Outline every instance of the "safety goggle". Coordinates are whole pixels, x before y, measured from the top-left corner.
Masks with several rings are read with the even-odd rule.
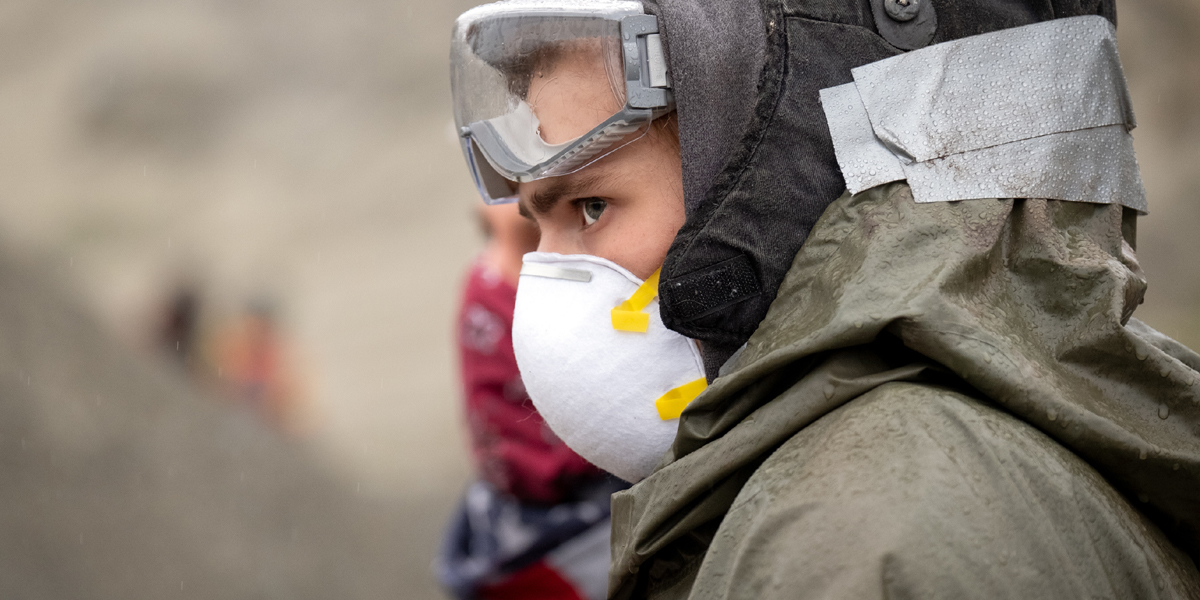
[[[512,201],[517,183],[573,173],[645,134],[652,120],[675,109],[656,17],[645,14],[640,2],[592,0],[511,0],[480,6],[461,15],[454,25],[451,52],[451,82],[455,119],[467,163],[479,191],[488,205]]]

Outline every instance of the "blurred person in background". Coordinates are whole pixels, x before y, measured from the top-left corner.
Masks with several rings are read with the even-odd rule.
[[[547,426],[528,398],[512,351],[511,324],[522,255],[537,249],[538,228],[518,213],[516,205],[482,206],[477,211],[488,244],[467,272],[457,330],[466,419],[472,453],[480,480],[471,485],[447,532],[437,571],[444,586],[458,598],[505,598],[597,600],[606,596],[609,561],[609,505],[611,493],[625,487],[570,450]]]
[[[1134,121],[1115,45],[1115,8],[1111,0],[661,1],[512,1],[480,6],[458,17],[450,50],[455,114],[467,164],[486,203],[512,202],[540,226],[539,251],[524,256],[513,322],[513,349],[531,397],[556,434],[588,460],[636,485],[613,496],[612,598],[1200,598],[1200,356],[1132,317],[1147,287],[1135,254],[1137,217],[1148,210],[1129,133]]]
[[[168,299],[156,332],[158,348],[180,364],[194,382],[244,406],[269,425],[290,435],[306,435],[314,426],[305,375],[298,356],[281,329],[272,303],[262,297],[246,303],[239,313],[223,321],[215,328],[205,326],[206,320],[201,318],[201,295],[195,284],[187,283],[176,287]]]
[[[279,430],[291,435],[306,435],[313,427],[308,391],[298,357],[281,330],[271,301],[259,298],[248,303],[240,314],[217,329],[210,341],[210,371],[215,374],[218,391],[234,401],[243,403],[268,423]]]
[[[199,297],[193,285],[184,284],[176,287],[167,302],[157,333],[159,349],[178,362],[187,372],[192,373],[196,367],[194,360],[198,343],[197,339],[199,322]]]

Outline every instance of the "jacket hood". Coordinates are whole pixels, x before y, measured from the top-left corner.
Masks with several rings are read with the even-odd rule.
[[[903,23],[887,16],[883,0],[644,0],[648,11],[659,16],[671,70],[679,122],[687,219],[671,247],[662,270],[660,305],[664,323],[675,331],[703,342],[708,377],[758,328],[796,254],[825,208],[845,190],[818,91],[852,81],[851,69],[922,46],[1057,18],[1100,14],[1115,23],[1115,0],[924,0],[919,17]]]
[[[1118,206],[1043,200],[986,200],[916,204],[906,184],[890,184],[836,200],[814,226],[760,327],[712,386],[682,415],[677,440],[657,471],[630,491],[614,496],[613,590],[627,589],[640,563],[670,547],[673,552],[703,551],[710,526],[722,518],[748,478],[775,449],[813,422],[870,390],[891,381],[931,382],[960,389],[1027,423],[1089,464],[1195,559],[1200,544],[1200,356],[1130,317],[1147,288],[1133,252],[1135,211]]]

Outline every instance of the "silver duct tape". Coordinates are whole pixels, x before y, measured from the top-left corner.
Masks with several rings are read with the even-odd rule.
[[[1054,133],[1118,124],[1135,125],[1116,48],[1115,28],[1100,15],[1054,20],[947,42],[852,69],[853,77],[878,137],[899,156],[917,162]]]
[[[1096,203],[1117,203],[1146,213],[1147,205],[1129,131],[1135,124],[1109,21],[1101,17],[1079,17],[1046,22],[945,43],[854,69],[855,82],[820,91],[839,165],[851,193],[906,178],[918,203],[986,198],[1043,198]]]
[[[875,134],[855,83],[820,90],[820,98],[826,115],[835,149],[835,155],[849,191],[854,194],[879,185],[905,179],[906,175],[899,159],[879,141]]]
[[[1078,131],[1054,134],[905,166],[905,174],[917,203],[992,198],[1043,198],[1103,204],[1120,204],[1145,214],[1149,211],[1130,135],[1121,124]]]
[[[589,270],[567,268],[543,263],[524,263],[521,268],[520,275],[524,275],[554,279],[558,279],[581,282],[590,282],[592,278],[592,274]]]

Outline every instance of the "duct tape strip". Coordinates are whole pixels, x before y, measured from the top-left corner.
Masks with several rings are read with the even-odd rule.
[[[854,83],[820,91],[841,171],[851,193],[907,178],[918,203],[1000,197],[1037,198],[1124,205],[1144,213],[1148,210],[1129,131],[1136,125],[1116,50],[1113,26],[1103,17],[1093,16],[1055,20],[944,43],[853,69]]]

